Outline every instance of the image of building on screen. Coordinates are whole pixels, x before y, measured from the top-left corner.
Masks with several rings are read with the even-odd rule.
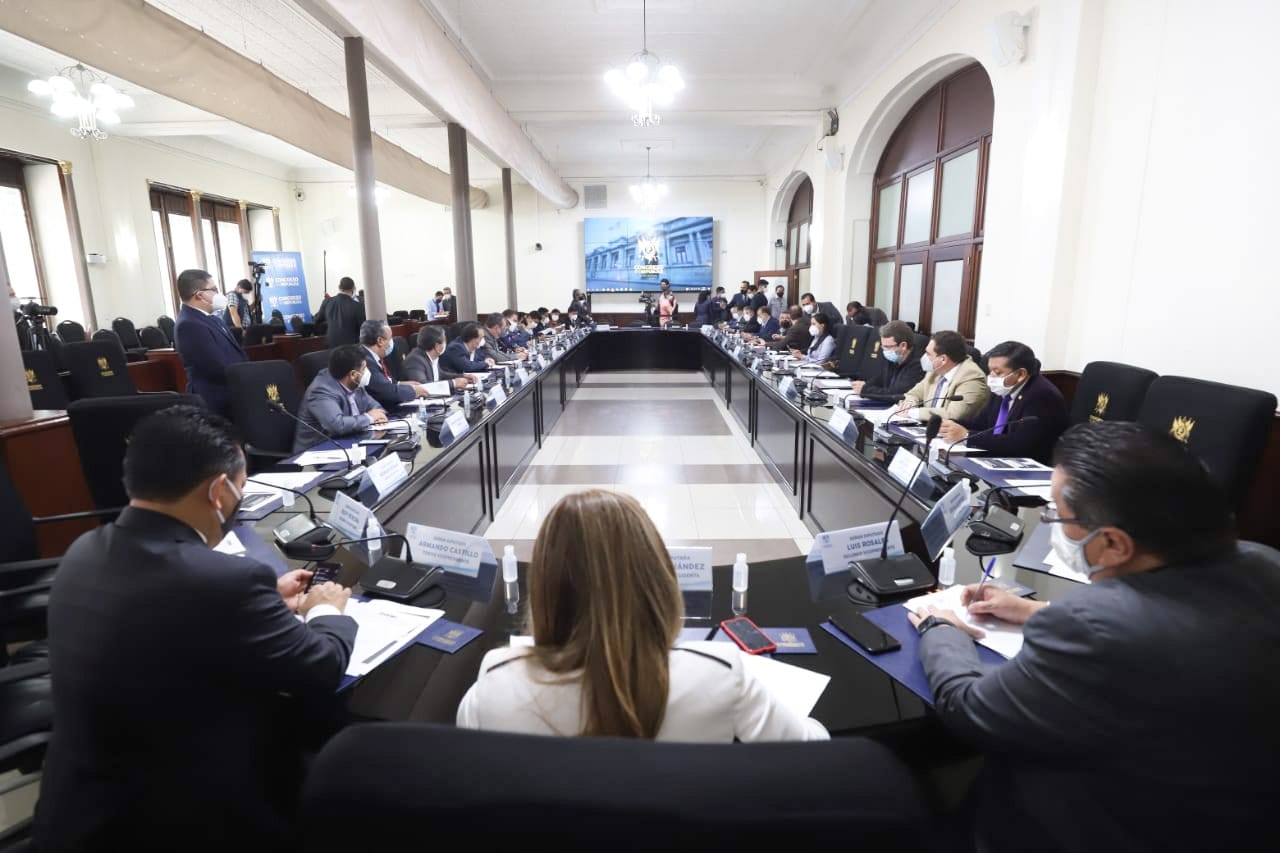
[[[650,220],[634,218],[588,218],[584,220],[586,283],[588,292],[619,292],[658,291],[660,279],[667,278],[676,291],[698,291],[710,288],[713,282],[714,250],[714,225],[712,217],[675,217],[663,220]]]

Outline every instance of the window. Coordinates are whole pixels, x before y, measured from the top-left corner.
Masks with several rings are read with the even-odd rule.
[[[189,191],[152,185],[150,196],[157,253],[168,281],[167,302],[175,309],[180,303],[175,290],[177,276],[182,270],[201,267],[197,251],[196,236],[191,222],[192,198]],[[244,218],[248,211],[242,211],[238,203],[228,200],[205,197],[200,200],[201,231],[200,242],[204,255],[204,267],[225,292],[233,289],[238,281],[248,277],[246,258],[249,247],[245,245],[243,237],[247,224]],[[271,210],[254,204],[253,210]]]
[[[807,292],[811,254],[809,233],[812,220],[813,190],[811,180],[806,177],[796,190],[791,201],[788,217],[786,258],[788,270],[791,278],[796,284],[797,292]]]
[[[0,240],[11,285],[18,296],[23,300],[32,299],[47,302],[43,281],[39,252],[34,236],[23,168],[25,162],[16,157],[0,155]]]
[[[979,260],[983,241],[983,203],[991,141],[993,96],[989,78],[977,63],[944,80],[920,98],[895,131],[883,153],[876,175],[871,233],[875,241],[868,270],[867,299],[897,319],[915,323],[921,333],[955,329],[971,341],[976,317]]]

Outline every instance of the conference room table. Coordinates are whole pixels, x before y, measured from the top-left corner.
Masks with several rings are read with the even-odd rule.
[[[868,422],[837,436],[827,425],[834,410],[792,401],[779,387],[782,378],[758,368],[735,336],[684,329],[620,329],[570,332],[539,345],[545,365],[530,369],[529,381],[510,389],[502,403],[469,410],[467,431],[446,446],[425,440],[401,458],[411,463],[410,476],[384,496],[367,487],[354,496],[371,509],[385,531],[403,533],[410,522],[470,534],[480,534],[495,515],[588,372],[607,370],[701,370],[751,441],[761,459],[813,534],[885,521],[903,490],[887,469],[896,447],[878,442]],[[921,699],[819,627],[835,609],[856,606],[842,599],[812,599],[803,555],[752,564],[746,614],[763,627],[801,627],[809,630],[817,653],[778,655],[776,659],[832,677],[812,714],[835,734],[910,732],[928,724],[930,713]],[[500,575],[486,597],[449,589],[439,606],[446,618],[483,632],[453,654],[415,643],[344,691],[348,712],[357,719],[453,722],[461,697],[476,678],[484,653],[529,630],[505,598]],[[1071,589],[1075,583],[1046,573],[1036,557],[1015,561],[1016,553],[997,556],[993,576],[1024,584],[1049,601]],[[918,526],[948,482],[931,494],[907,493],[899,516],[904,546],[927,560]],[[284,558],[271,542],[274,528],[308,506],[300,500],[249,523],[260,549],[268,548],[278,572],[305,564]],[[714,566],[712,617],[686,624],[709,629],[730,615],[731,565]],[[360,546],[340,547],[332,560],[343,566],[338,579],[359,593],[367,556]],[[957,582],[976,582],[982,563],[964,554],[964,530],[956,536]],[[1020,513],[1028,528],[1028,550],[1048,552],[1046,537],[1036,535],[1037,508],[1026,507]],[[315,488],[307,492],[318,517],[327,516],[335,493]],[[521,602],[524,598],[524,567],[520,565]]]

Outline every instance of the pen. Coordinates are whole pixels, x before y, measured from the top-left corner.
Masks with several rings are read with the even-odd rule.
[[[983,586],[989,578],[993,567],[996,561],[996,557],[992,557],[988,562],[978,586],[975,592],[973,601],[980,601]]]

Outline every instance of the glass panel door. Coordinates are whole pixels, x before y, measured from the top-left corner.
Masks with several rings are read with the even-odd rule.
[[[218,284],[225,292],[226,288],[222,286],[222,278],[214,232],[214,222],[208,218],[202,218],[201,222],[202,228],[205,255],[206,271],[210,273],[214,282]]]
[[[944,260],[933,263],[932,309],[929,331],[958,330],[961,302],[964,268],[964,260]]]
[[[888,315],[892,313],[894,277],[896,263],[892,260],[877,262],[875,266],[874,307],[882,308]]]
[[[897,246],[901,191],[903,186],[899,180],[882,188],[879,193],[876,245],[876,249],[893,248]]]
[[[932,218],[933,200],[934,168],[930,168],[908,178],[907,199],[902,241],[903,245],[929,241]]]
[[[170,212],[167,216],[175,270],[179,276],[183,270],[197,268],[197,262],[192,224],[189,216]]]
[[[896,318],[905,322],[914,324],[919,331],[921,298],[922,294],[924,263],[904,263],[899,268],[899,276]]]
[[[938,235],[939,239],[947,236],[968,235],[973,232],[977,192],[979,149],[975,148],[944,163],[940,191]]]
[[[24,301],[29,299],[43,301],[32,245],[32,240],[21,190],[15,187],[0,187],[0,241],[3,245],[5,260],[11,286],[17,296]]]
[[[248,270],[245,268],[239,224],[233,222],[217,221],[217,233],[220,250],[220,264],[223,275],[224,291],[231,291],[240,279],[247,277]]]

